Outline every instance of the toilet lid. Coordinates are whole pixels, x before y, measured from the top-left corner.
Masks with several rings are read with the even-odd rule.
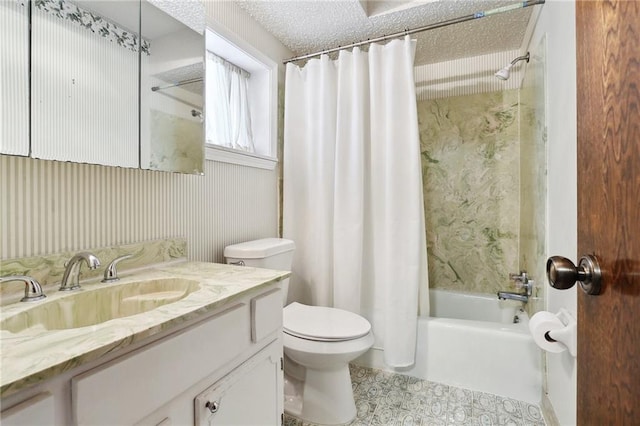
[[[343,341],[356,339],[368,334],[371,328],[370,323],[364,318],[356,314],[340,309],[305,305],[295,302],[283,308],[283,326],[284,332],[290,335],[310,340],[321,341]]]

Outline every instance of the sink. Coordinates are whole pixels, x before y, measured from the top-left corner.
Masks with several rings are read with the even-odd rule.
[[[156,308],[182,299],[200,288],[199,281],[177,278],[166,278],[111,285],[95,289],[87,289],[67,294],[62,297],[36,303],[28,309],[6,318],[0,322],[0,329],[14,333],[18,333],[28,329],[59,330],[83,327],[95,325],[114,319],[121,318],[147,312]]]

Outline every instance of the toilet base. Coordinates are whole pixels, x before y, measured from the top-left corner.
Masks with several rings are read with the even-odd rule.
[[[351,422],[356,416],[356,409],[348,365],[344,365],[338,368],[329,370],[317,370],[306,368],[304,384],[293,378],[289,378],[291,389],[302,388],[303,395],[285,395],[285,412],[306,422],[327,425],[338,425]],[[296,386],[296,381],[302,386]]]

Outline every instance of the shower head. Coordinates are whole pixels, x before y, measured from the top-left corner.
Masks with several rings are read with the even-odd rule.
[[[510,71],[513,66],[518,62],[522,60],[526,60],[529,63],[530,55],[528,51],[527,54],[516,58],[512,62],[501,69],[497,72],[495,73],[495,77],[502,80],[508,80],[510,76]]]
[[[508,65],[501,69],[497,72],[495,73],[495,77],[502,80],[508,80],[508,79],[510,75],[510,70],[512,66],[513,65],[509,64]]]

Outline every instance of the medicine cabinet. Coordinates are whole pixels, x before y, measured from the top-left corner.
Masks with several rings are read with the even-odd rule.
[[[8,72],[1,74],[2,118],[0,153],[44,159],[188,173],[203,173],[203,113],[202,88],[204,41],[204,7],[202,1],[132,0],[107,1],[97,0],[6,0],[0,6],[1,40]],[[31,27],[29,44],[29,22]]]

